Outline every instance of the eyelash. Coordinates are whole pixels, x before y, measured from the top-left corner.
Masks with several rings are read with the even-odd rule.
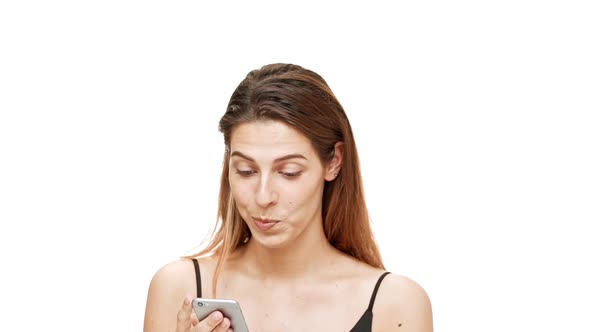
[[[241,176],[244,177],[249,177],[255,174],[256,172],[257,171],[249,170],[237,170],[236,173]],[[300,171],[296,172],[278,172],[288,178],[295,178],[301,175],[302,172]]]
[[[287,177],[288,178],[294,178],[300,176],[302,172],[301,171],[297,172],[281,172],[279,173]]]
[[[256,171],[248,170],[237,170],[236,173],[241,176],[243,177],[247,177],[252,176],[255,172]]]

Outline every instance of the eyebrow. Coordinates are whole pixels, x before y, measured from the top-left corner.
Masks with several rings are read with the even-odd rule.
[[[283,156],[274,160],[274,162],[279,162],[291,159],[303,159],[307,160],[308,159],[304,156],[300,154],[289,154],[284,156]],[[231,157],[237,156],[253,162],[254,162],[254,159],[238,151],[235,151],[231,153]]]

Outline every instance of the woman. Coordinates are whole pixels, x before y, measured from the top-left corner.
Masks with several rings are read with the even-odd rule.
[[[344,110],[322,77],[311,71],[292,64],[272,64],[250,72],[234,92],[219,125],[226,147],[220,189],[217,227],[208,246],[201,252],[168,264],[160,269],[152,279],[148,295],[144,326],[144,332],[167,331],[231,331],[230,320],[216,312],[199,322],[192,309],[191,302],[194,297],[234,299],[238,301],[251,331],[352,331],[357,332],[380,331],[433,331],[430,299],[418,284],[405,277],[385,272],[381,257],[371,231],[364,197],[356,147],[352,131]]]

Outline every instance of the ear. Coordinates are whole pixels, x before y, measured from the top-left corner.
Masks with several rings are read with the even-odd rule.
[[[326,181],[333,181],[337,177],[340,170],[342,166],[343,158],[343,149],[344,145],[342,141],[335,143],[334,149],[333,156],[331,160],[330,160],[325,168],[324,177]]]

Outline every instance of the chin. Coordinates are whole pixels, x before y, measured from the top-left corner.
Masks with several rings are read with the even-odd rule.
[[[276,234],[271,236],[267,235],[256,234],[252,234],[251,238],[250,238],[249,242],[251,241],[262,247],[269,249],[278,249],[286,247],[290,241],[282,234]]]

